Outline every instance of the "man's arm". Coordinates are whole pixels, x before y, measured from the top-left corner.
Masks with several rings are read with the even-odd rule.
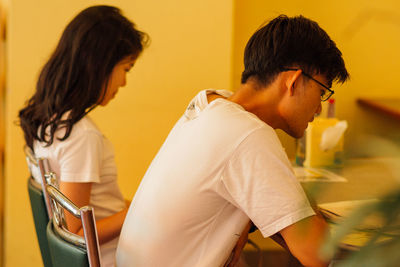
[[[237,243],[232,251],[230,258],[229,256],[227,263],[223,266],[232,267],[236,266],[239,261],[242,251],[248,240],[248,236],[250,228],[253,226],[253,223],[250,221],[245,227],[241,234],[241,235],[238,240]]]
[[[315,215],[306,218],[287,227],[281,230],[280,232],[288,247],[293,256],[294,256],[305,266],[327,266],[328,262],[324,260],[319,256],[319,252],[328,231],[328,226],[326,222],[321,215]]]

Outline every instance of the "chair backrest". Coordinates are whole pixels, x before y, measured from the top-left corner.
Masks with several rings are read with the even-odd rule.
[[[41,183],[41,186],[46,207],[48,216],[51,220],[52,214],[52,209],[49,197],[47,192],[45,188],[46,184],[50,184],[54,185],[58,187],[58,182],[55,174],[51,170],[47,159],[43,158],[36,158],[32,150],[27,146],[25,146],[24,149],[26,159],[29,170],[32,178],[35,177],[39,179]]]
[[[47,236],[53,264],[54,267],[81,266],[87,266],[96,267],[100,266],[100,254],[99,245],[95,221],[93,208],[89,206],[79,208],[55,187],[51,185],[46,185],[46,189],[48,193],[49,197],[52,201],[53,212],[53,216],[47,227]],[[84,231],[84,238],[68,231],[62,218],[63,213],[62,212],[64,208],[76,217],[81,219],[83,231]]]
[[[35,181],[33,177],[34,168],[39,169],[39,166],[36,159],[33,154],[33,153],[29,147],[25,147],[25,153],[27,162],[31,175],[28,179],[28,190],[31,206],[35,227],[37,237],[42,258],[43,263],[45,267],[53,267],[52,263],[48,244],[46,235],[46,231],[47,225],[49,221],[49,215],[48,210],[43,192],[42,185]]]
[[[41,187],[41,185],[37,183],[31,176],[28,180],[28,189],[31,206],[37,237],[39,245],[43,263],[45,267],[53,267],[51,259],[49,246],[47,241],[46,232],[46,227],[49,222],[49,218],[47,212],[43,194]]]

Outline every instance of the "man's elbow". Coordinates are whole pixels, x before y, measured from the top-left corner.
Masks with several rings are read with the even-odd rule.
[[[305,266],[311,266],[309,267],[320,266],[328,266],[329,262],[329,259],[324,259],[320,253],[320,250],[325,240],[327,232],[329,233],[327,224],[321,217],[317,216],[311,216],[301,222],[291,226],[282,231],[283,235],[291,253]]]
[[[324,267],[329,265],[329,261],[327,261],[321,258],[318,253],[317,254],[315,250],[313,251],[308,251],[306,250],[300,253],[296,253],[299,255],[294,255],[300,262],[303,266],[310,267]]]

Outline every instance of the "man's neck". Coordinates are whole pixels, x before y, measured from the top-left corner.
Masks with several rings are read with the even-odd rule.
[[[226,99],[227,98],[223,96],[216,93],[211,93],[207,94],[207,99],[208,103],[210,103],[216,99],[218,98],[222,98]]]
[[[274,129],[279,128],[282,122],[279,114],[278,107],[281,98],[280,96],[279,81],[276,81],[266,87],[261,87],[257,82],[249,81],[244,84],[241,84],[240,88],[230,97],[227,99],[238,104],[242,106],[245,110],[254,114],[263,121],[269,125]]]

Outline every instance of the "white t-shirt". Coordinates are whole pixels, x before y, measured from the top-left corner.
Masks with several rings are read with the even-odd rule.
[[[185,113],[174,127],[148,169],[137,191],[123,226],[117,250],[117,263],[118,267],[133,266],[221,266],[225,263],[245,226],[250,218],[260,230],[265,238],[270,236],[284,228],[304,218],[315,214],[292,170],[291,165],[274,130],[253,114],[246,111],[239,105],[220,97],[208,104],[207,97],[208,90],[201,92],[193,99]],[[216,91],[221,95],[230,96],[229,91]]]
[[[58,179],[64,182],[92,183],[90,199],[89,203],[94,209],[96,221],[97,220],[110,216],[126,207],[125,202],[117,183],[117,170],[114,157],[114,151],[111,143],[100,131],[91,119],[87,115],[73,126],[70,136],[65,141],[60,141],[55,137],[52,146],[46,147],[44,143],[34,142],[34,148],[35,156],[47,158],[52,171],[56,173]],[[100,246],[103,266],[114,266],[115,260],[115,252],[118,241],[118,237]],[[66,129],[59,129],[56,133],[56,137],[63,137]],[[38,175],[35,179],[41,182]]]

